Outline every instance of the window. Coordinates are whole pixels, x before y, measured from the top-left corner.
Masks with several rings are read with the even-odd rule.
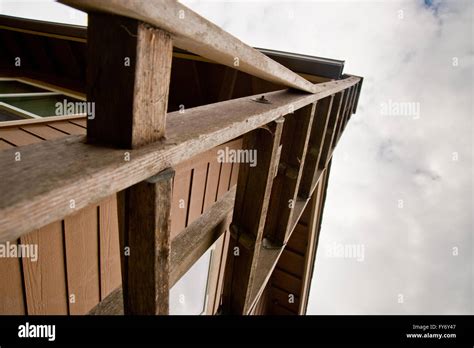
[[[71,114],[65,106],[73,104],[81,100],[70,96],[63,93],[36,86],[30,83],[17,79],[0,79],[0,121],[6,121],[33,118],[40,118],[54,116],[59,116]]]
[[[204,253],[201,257],[183,276],[170,290],[170,314],[175,315],[197,315],[206,314],[206,310],[208,299],[208,295],[209,291],[213,291],[214,284],[209,283],[210,276],[213,271],[211,266],[213,257],[218,257],[215,252],[215,245],[214,245]]]

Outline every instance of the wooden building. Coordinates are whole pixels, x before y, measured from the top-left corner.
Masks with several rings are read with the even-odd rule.
[[[342,73],[344,62],[250,47],[175,1],[67,0],[62,2],[90,13],[88,28],[0,16],[0,240],[4,254],[0,259],[0,314],[305,314],[306,310],[333,151],[357,106],[363,78]],[[7,252],[23,250],[33,254],[10,258]],[[248,160],[254,153],[256,162]]]

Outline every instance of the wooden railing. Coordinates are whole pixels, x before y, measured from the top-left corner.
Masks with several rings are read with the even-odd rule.
[[[88,118],[87,137],[73,136],[0,152],[0,194],[0,242],[8,241],[71,214],[112,194],[119,192],[119,229],[130,250],[122,269],[125,314],[169,314],[169,289],[203,252],[211,234],[215,237],[221,223],[229,218],[229,207],[233,207],[232,232],[224,286],[224,311],[249,314],[258,299],[299,217],[313,192],[343,127],[354,110],[356,97],[360,92],[360,78],[352,76],[344,79],[314,85],[245,44],[175,1],[141,1],[111,0],[107,1],[69,0],[64,3],[89,11],[87,99],[96,104],[96,116]],[[183,232],[179,240],[170,241],[170,209],[173,166],[200,153],[243,135],[244,148],[258,152],[257,167],[241,164],[234,207],[232,195],[228,195]],[[261,95],[231,100],[166,114],[172,45],[174,45],[261,78],[301,90],[284,90],[265,94],[265,103],[257,102]],[[263,245],[263,238],[268,238],[274,246],[270,249]],[[235,248],[241,251],[238,258],[233,253]],[[324,138],[331,128],[330,140]],[[129,66],[123,63],[129,57]]]

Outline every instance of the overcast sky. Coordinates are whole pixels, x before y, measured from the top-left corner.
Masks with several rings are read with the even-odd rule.
[[[459,1],[330,1],[325,2],[237,1],[230,2],[200,1],[184,1],[185,4],[250,45],[345,60],[345,72],[363,76],[364,82],[358,109],[347,127],[334,155],[317,257],[307,314],[473,314],[473,142],[473,1]],[[0,1],[0,13],[8,13],[14,6],[17,15],[32,16],[31,1]],[[32,12],[43,19],[57,20],[62,5],[43,3],[43,11]],[[333,257],[335,247],[359,247],[360,257]],[[86,24],[86,16],[71,10],[68,17],[60,17],[71,23]],[[401,106],[413,107],[403,115],[396,109]]]

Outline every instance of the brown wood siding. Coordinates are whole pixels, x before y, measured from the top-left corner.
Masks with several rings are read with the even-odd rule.
[[[6,258],[0,259],[0,279],[11,280],[0,284],[0,314],[86,314],[96,305],[121,284],[120,255],[116,194],[96,204],[85,208],[61,221],[50,224],[21,238],[21,244],[38,244],[38,259],[35,263],[30,259]],[[199,217],[206,209],[235,184],[238,171],[238,164],[217,163],[217,151],[227,146],[234,149],[241,148],[241,139],[237,139],[199,155],[177,166],[173,192],[172,209],[172,238],[179,234],[184,228]],[[72,134],[86,134],[85,119],[73,119],[42,123],[0,127],[0,150],[17,146],[23,146]],[[222,288],[223,270],[220,265],[211,312],[215,313],[218,309]],[[216,245],[215,255],[222,259],[228,244],[228,232]]]

